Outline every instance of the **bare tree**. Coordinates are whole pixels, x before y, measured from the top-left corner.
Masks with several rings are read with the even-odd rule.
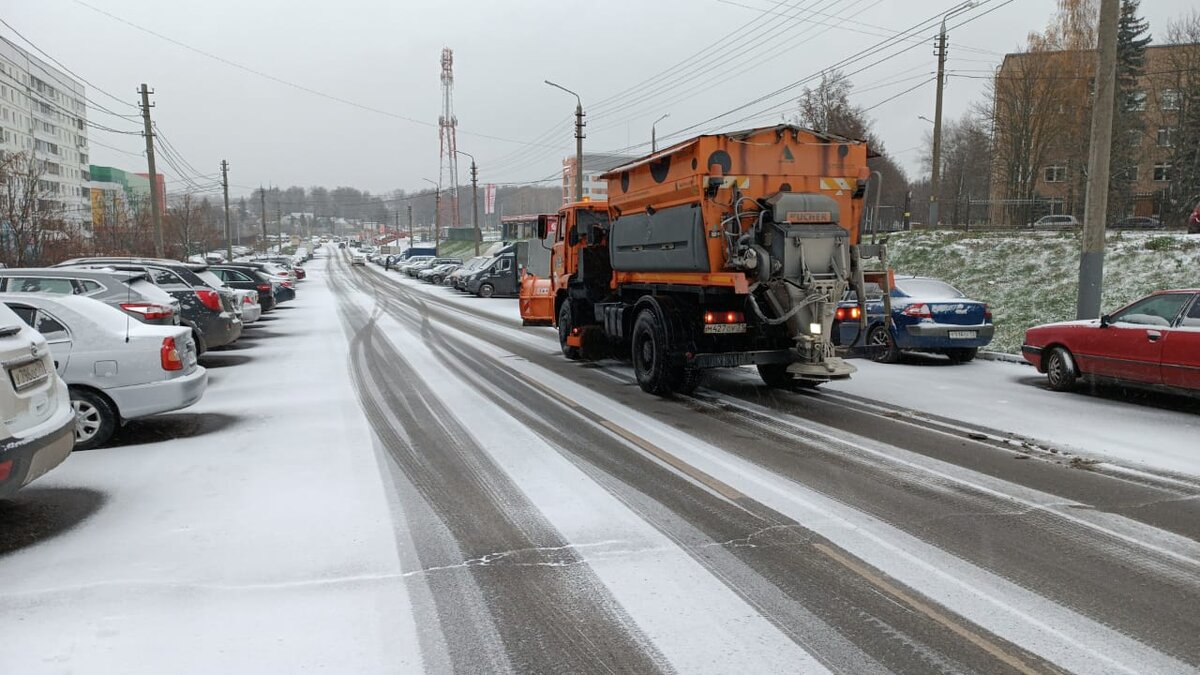
[[[31,154],[17,153],[6,156],[0,163],[0,221],[4,222],[0,230],[0,258],[8,266],[34,266],[42,264],[47,242],[58,242],[73,236],[71,228],[67,227],[63,203],[59,200],[58,183],[45,180],[46,164]]]
[[[1162,111],[1171,135],[1171,156],[1169,164],[1169,186],[1163,196],[1163,213],[1170,221],[1185,222],[1188,214],[1200,201],[1200,11],[1193,10],[1168,24],[1163,42],[1176,47],[1167,52],[1166,63],[1158,67],[1150,77],[1156,103]]]

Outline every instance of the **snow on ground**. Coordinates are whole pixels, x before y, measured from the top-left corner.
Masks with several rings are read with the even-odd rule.
[[[1122,464],[1200,476],[1200,417],[1184,404],[1181,411],[1122,399],[1118,389],[1103,395],[1052,392],[1044,387],[1044,376],[1028,365],[982,360],[958,366],[914,355],[901,364],[878,364],[861,358],[853,361],[860,371],[849,380],[824,386],[825,393],[843,392],[934,415],[1025,436],[1088,456],[1107,458]]]
[[[383,278],[402,282],[410,291],[435,296],[460,306],[488,314],[506,322],[519,321],[520,315],[517,298],[491,298],[485,299],[456,290],[448,286],[435,286],[429,283],[411,278],[401,272],[387,271],[375,264],[365,266]]]
[[[0,673],[192,673],[411,672],[420,668],[416,632],[396,553],[396,540],[372,445],[373,439],[350,382],[345,355],[349,352],[332,297],[317,264],[295,300],[265,317],[233,349],[204,357],[211,364],[209,388],[201,402],[186,410],[131,425],[122,435],[136,443],[78,453],[31,488],[68,491],[95,490],[106,498],[93,515],[66,532],[0,558],[0,630],[9,646],[0,651]]]
[[[1075,318],[1080,243],[1078,232],[1032,232],[1028,231],[968,232],[941,230],[901,232],[889,235],[888,248],[889,261],[898,273],[925,275],[944,279],[971,297],[989,303],[995,316],[996,335],[990,348],[1018,354],[1025,329],[1036,325]],[[1140,232],[1132,231],[1107,231],[1103,311],[1112,311],[1157,289],[1196,286],[1196,271],[1200,264],[1200,235],[1189,235],[1175,231]]]

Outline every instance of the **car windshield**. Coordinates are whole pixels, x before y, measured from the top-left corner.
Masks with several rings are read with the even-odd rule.
[[[952,299],[965,298],[964,294],[945,282],[936,279],[920,278],[913,278],[909,279],[896,279],[896,286],[903,294],[913,298],[926,299]]]
[[[1183,309],[1192,299],[1193,295],[1180,293],[1168,293],[1155,295],[1137,302],[1111,316],[1109,321],[1116,323],[1168,327],[1172,325]]]

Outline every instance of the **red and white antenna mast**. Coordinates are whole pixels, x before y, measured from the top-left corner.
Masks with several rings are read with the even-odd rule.
[[[453,51],[447,47],[442,49],[441,60],[441,77],[443,100],[442,114],[439,119],[440,157],[440,170],[439,181],[446,196],[442,202],[443,212],[441,222],[455,228],[460,227],[457,151],[456,132],[457,120],[454,115],[452,98],[453,90]]]

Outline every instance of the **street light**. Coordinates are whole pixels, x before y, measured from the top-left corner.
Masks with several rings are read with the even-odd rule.
[[[929,221],[935,228],[939,222],[939,206],[938,199],[940,187],[941,138],[944,80],[944,71],[946,56],[946,21],[951,17],[974,8],[976,4],[975,0],[967,0],[944,13],[941,20],[937,45],[938,64],[933,138],[931,180],[931,195],[930,200]]]
[[[432,184],[435,186],[435,217],[434,240],[434,247],[436,252],[440,236],[440,183],[424,177],[423,180]]]
[[[922,115],[918,116],[918,119],[923,120],[931,124],[936,124],[934,121]]]
[[[474,156],[469,153],[456,149],[454,152],[467,156],[471,159],[472,202],[473,206],[473,223],[475,242],[475,256],[480,256],[480,246],[481,234],[479,222],[479,215],[477,197],[477,168]]]
[[[584,115],[580,98],[577,93],[548,80],[543,80],[546,84],[564,91],[572,95],[577,99],[576,118],[576,152],[575,185],[575,201],[581,201],[583,192],[583,141],[584,137],[583,130],[584,124],[583,119]]]
[[[656,127],[657,123],[669,117],[669,113],[665,113],[655,120],[652,124],[652,153],[656,152]]]

